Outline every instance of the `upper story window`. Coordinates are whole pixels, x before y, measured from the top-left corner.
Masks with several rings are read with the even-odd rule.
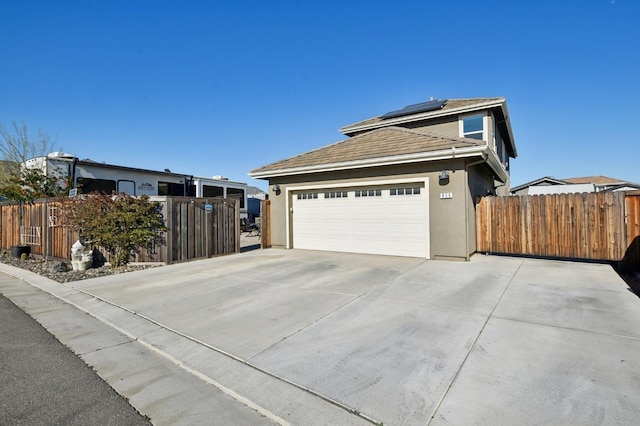
[[[460,134],[462,137],[475,139],[482,140],[487,140],[486,134],[485,123],[485,115],[470,115],[461,117],[460,122]]]

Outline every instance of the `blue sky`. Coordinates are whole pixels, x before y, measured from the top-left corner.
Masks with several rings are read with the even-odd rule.
[[[640,183],[640,133],[635,128],[640,122],[640,2],[636,0],[563,0],[530,2],[438,0],[406,1],[247,1],[143,0],[63,1],[6,0],[0,3],[2,58],[0,69],[0,122],[24,122],[34,134],[39,128],[57,138],[56,146],[79,157],[121,165],[205,176],[221,175],[265,188],[267,183],[251,179],[247,173],[254,168],[344,139],[338,130],[341,126],[430,99],[506,96],[519,156],[512,163],[513,186],[544,176],[565,177],[605,175]]]

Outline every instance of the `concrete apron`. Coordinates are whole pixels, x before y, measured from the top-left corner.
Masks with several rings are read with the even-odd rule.
[[[331,424],[515,424],[573,424],[632,423],[640,414],[640,357],[640,301],[607,265],[479,256],[466,263],[427,261],[405,258],[301,251],[266,250],[77,282],[64,285],[3,264],[0,270],[26,281],[2,277],[0,291],[30,314],[79,355],[113,387],[156,424],[230,423]]]

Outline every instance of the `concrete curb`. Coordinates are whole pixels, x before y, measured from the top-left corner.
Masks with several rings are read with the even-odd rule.
[[[301,386],[260,369],[241,359],[190,337],[125,308],[73,287],[73,282],[62,284],[22,269],[0,263],[0,272],[15,278],[0,281],[0,290],[5,296],[30,315],[94,369],[105,381],[155,424],[190,424],[221,419],[220,424],[238,423],[315,424],[335,424],[352,425],[377,423],[377,421]]]

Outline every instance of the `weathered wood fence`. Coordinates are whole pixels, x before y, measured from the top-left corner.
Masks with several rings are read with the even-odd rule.
[[[628,255],[640,260],[640,251],[637,247],[640,236],[640,194],[605,191],[596,193],[540,195],[528,196],[496,197],[482,197],[477,204],[476,213],[477,249],[480,252],[615,261],[620,261]]]
[[[162,236],[163,242],[151,250],[141,250],[132,261],[138,262],[160,262],[168,264],[187,260],[240,252],[240,233],[239,204],[236,199],[176,197],[151,197],[151,201],[156,201],[160,203],[167,230]],[[69,259],[72,245],[78,238],[77,231],[59,224],[60,203],[53,199],[45,199],[29,204],[20,205],[5,203],[0,206],[0,249],[9,250],[11,246],[30,245],[32,254],[46,258]],[[108,255],[104,250],[100,250],[103,254],[108,262]]]
[[[271,227],[270,225],[271,221],[270,200],[263,200],[261,203],[261,222],[260,226],[261,232],[261,248],[265,249],[271,247]]]

